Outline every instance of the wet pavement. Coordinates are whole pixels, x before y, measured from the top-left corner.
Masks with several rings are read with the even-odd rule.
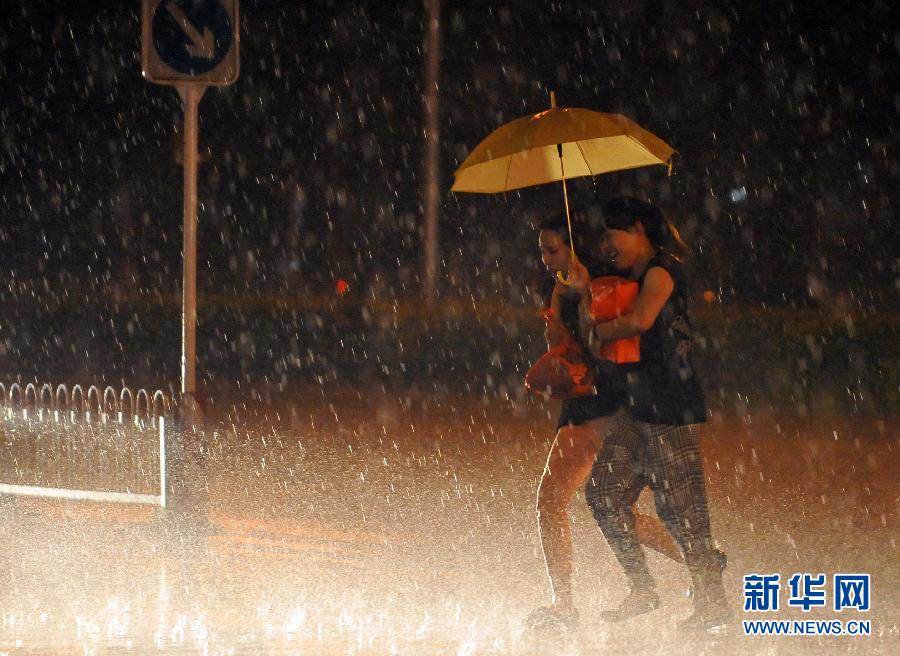
[[[596,611],[616,604],[626,591],[625,581],[580,495],[572,504],[576,596],[582,623],[575,635],[536,635],[523,631],[522,617],[549,600],[532,504],[554,424],[552,404],[458,398],[392,397],[309,390],[288,401],[213,407],[207,436],[208,507],[172,515],[153,507],[1,497],[0,654],[188,653],[193,654],[682,654],[730,652],[736,654],[900,653],[900,425],[872,419],[798,420],[757,413],[745,418],[717,418],[708,425],[703,444],[714,534],[730,559],[725,581],[738,619],[855,619],[849,612],[783,610],[761,618],[741,612],[743,574],[811,572],[863,572],[872,574],[871,637],[743,637],[737,624],[729,636],[686,641],[675,634],[674,621],[691,613],[684,567],[650,552],[649,559],[664,602],[659,610],[617,626],[601,622]],[[638,503],[652,513],[652,501],[646,493]]]

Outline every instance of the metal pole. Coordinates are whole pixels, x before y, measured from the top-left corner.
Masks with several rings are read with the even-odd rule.
[[[563,160],[563,149],[562,144],[557,144],[557,150],[560,164],[562,185],[564,194],[564,201],[567,223],[567,227],[569,234],[570,247],[571,253],[571,258],[573,262],[576,260],[576,255],[574,246],[575,240],[575,236],[573,232],[571,218]]]
[[[184,185],[183,208],[184,223],[183,238],[183,282],[181,388],[187,420],[193,419],[193,414],[196,390],[196,324],[197,320],[196,303],[197,197],[198,121],[198,109],[199,103],[206,89],[206,85],[188,83],[177,86],[184,104],[184,138],[183,149]]]
[[[423,200],[425,225],[424,282],[423,287],[427,306],[432,307],[436,299],[439,253],[439,179],[440,175],[439,156],[439,77],[441,53],[440,34],[440,17],[441,5],[440,0],[426,0],[426,30],[425,47],[426,67],[424,103],[425,117],[425,175]]]

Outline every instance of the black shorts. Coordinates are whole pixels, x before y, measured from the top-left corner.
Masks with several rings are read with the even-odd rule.
[[[556,429],[571,425],[581,425],[591,420],[610,416],[623,406],[621,394],[613,385],[604,385],[599,390],[597,394],[569,399],[563,401]]]

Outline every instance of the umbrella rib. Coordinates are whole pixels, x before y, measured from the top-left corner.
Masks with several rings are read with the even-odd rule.
[[[581,145],[580,141],[576,141],[575,144],[577,147],[591,175],[594,176],[595,174],[591,167],[587,157]]]
[[[648,153],[658,160],[660,160],[658,164],[665,164],[665,161],[662,161],[660,157],[654,152],[645,144],[641,141],[630,134],[626,134],[626,136],[643,149],[647,153]]]
[[[503,190],[505,193],[508,189],[508,181],[512,163],[513,155],[509,155],[509,163],[508,163],[504,180]]]

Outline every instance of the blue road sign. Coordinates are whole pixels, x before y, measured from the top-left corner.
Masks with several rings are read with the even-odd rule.
[[[159,4],[153,17],[152,28],[153,44],[163,62],[179,73],[190,75],[206,73],[213,69],[224,59],[233,44],[231,19],[219,0],[168,0]]]

